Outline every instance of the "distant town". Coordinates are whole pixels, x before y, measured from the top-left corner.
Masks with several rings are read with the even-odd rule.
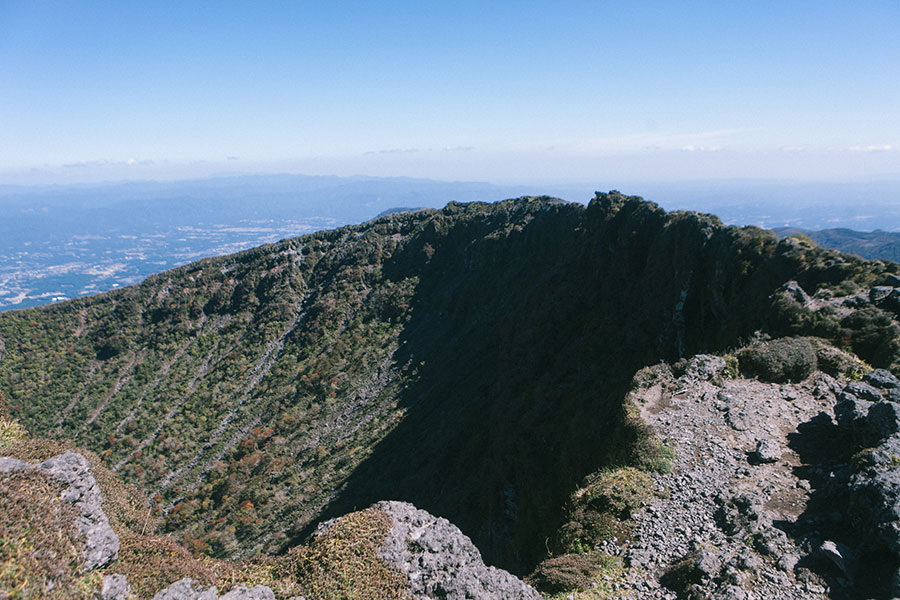
[[[200,224],[144,233],[124,233],[77,235],[64,239],[39,239],[23,242],[21,249],[0,254],[0,310],[22,308],[66,300],[138,283],[149,275],[182,265],[204,257],[233,253],[260,245],[336,226],[336,219],[310,218],[296,221],[241,221],[235,224]]]

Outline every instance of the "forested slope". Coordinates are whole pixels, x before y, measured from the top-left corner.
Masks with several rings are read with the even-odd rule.
[[[684,212],[667,214],[652,203],[614,193],[600,194],[586,207],[547,198],[525,198],[493,204],[450,204],[446,208],[391,215],[365,224],[301,237],[230,256],[206,260],[149,278],[138,286],[47,307],[0,314],[0,403],[34,434],[65,439],[98,452],[126,481],[145,487],[165,518],[164,527],[195,549],[222,557],[281,550],[297,542],[316,521],[385,499],[406,500],[454,522],[477,543],[487,561],[524,574],[546,555],[546,540],[561,523],[565,501],[583,477],[606,465],[638,462],[641,435],[625,417],[621,401],[635,370],[659,360],[732,347],[760,330],[772,335],[813,334],[851,349],[875,366],[900,368],[895,315],[861,298],[899,269],[895,263],[868,262],[759,229],[724,227],[715,217]],[[817,305],[781,286],[791,279],[820,301]]]

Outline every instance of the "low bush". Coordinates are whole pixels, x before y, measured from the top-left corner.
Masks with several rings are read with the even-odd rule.
[[[590,588],[598,574],[619,567],[621,559],[601,552],[594,552],[587,554],[565,554],[542,561],[526,579],[528,583],[541,592],[552,594],[586,589]]]
[[[808,338],[796,337],[789,337],[768,341],[758,342],[739,351],[738,356],[741,369],[748,372],[763,381],[776,382],[801,381],[813,373],[817,367],[817,361],[815,349]]]
[[[623,467],[618,469],[602,471],[590,477],[585,485],[574,492],[570,498],[567,520],[557,531],[554,546],[557,551],[563,553],[590,553],[601,541],[615,538],[620,541],[628,538],[631,531],[630,518],[632,513],[648,501],[652,493],[653,485],[650,476],[641,470],[631,467]]]

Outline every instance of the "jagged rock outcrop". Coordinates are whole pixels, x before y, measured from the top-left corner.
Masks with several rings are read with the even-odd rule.
[[[864,382],[852,383],[843,388],[836,410],[839,425],[851,438],[854,450],[858,451],[852,464],[849,479],[842,478],[841,483],[848,487],[847,517],[854,530],[854,544],[849,547],[854,556],[876,556],[890,595],[900,596],[900,432],[900,405],[896,401],[896,392],[900,387],[900,380],[887,371],[877,370],[865,375]],[[846,559],[835,549],[828,553],[847,572]]]
[[[586,545],[583,537],[578,550],[587,554],[567,554],[544,562],[531,578],[557,593],[561,583],[589,582],[606,593],[630,597],[678,600],[849,599],[896,597],[900,592],[900,406],[891,400],[900,380],[886,370],[872,370],[859,381],[842,380],[843,367],[829,373],[815,371],[802,378],[780,383],[762,381],[729,370],[729,361],[717,356],[700,355],[672,366],[664,363],[638,372],[627,401],[633,404],[642,423],[675,450],[670,472],[647,473],[640,477],[651,482],[647,493],[626,492],[626,486],[606,492],[606,511],[615,502],[632,502],[627,520]],[[774,349],[777,358],[794,355],[799,342],[805,354],[811,341],[790,338],[751,346],[754,353]],[[585,568],[578,578],[560,569]],[[828,368],[847,363],[825,360]],[[591,486],[575,492],[589,496]]]
[[[817,399],[812,392],[818,380],[831,381],[824,373],[796,383],[780,384],[724,377],[725,360],[699,355],[688,363],[680,376],[665,367],[652,369],[653,376],[631,394],[645,422],[675,449],[672,473],[653,475],[657,493],[635,517],[632,541],[605,545],[606,551],[623,556],[628,567],[621,587],[634,590],[642,597],[653,595],[665,598],[796,599],[827,598],[824,582],[807,570],[795,571],[805,552],[804,544],[786,533],[780,523],[797,519],[810,495],[803,482],[793,471],[800,461],[791,445],[791,435],[801,423],[827,408],[829,400]]]
[[[83,567],[85,571],[104,566],[117,558],[120,543],[117,535],[110,526],[109,521],[102,508],[102,498],[99,486],[90,471],[90,464],[82,455],[72,451],[68,451],[34,466],[22,461],[5,457],[0,459],[0,472],[9,473],[17,471],[39,470],[66,486],[61,493],[61,499],[77,508],[79,514],[77,525],[85,539],[84,560]]]
[[[408,578],[411,595],[416,600],[540,600],[541,596],[532,588],[506,571],[485,565],[478,549],[458,528],[445,519],[436,517],[405,502],[383,501],[374,506],[391,517],[392,527],[380,550],[380,557],[398,569]]]
[[[259,585],[250,588],[243,586],[236,586],[222,596],[218,595],[215,587],[201,585],[191,578],[183,578],[154,595],[153,600],[275,600],[275,596],[271,589],[265,586]]]

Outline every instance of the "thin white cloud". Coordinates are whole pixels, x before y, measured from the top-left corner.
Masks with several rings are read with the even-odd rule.
[[[420,150],[416,148],[391,148],[389,149],[373,150],[365,152],[365,155],[384,154],[405,154],[416,153]]]
[[[556,152],[574,151],[578,153],[637,152],[678,151],[694,151],[717,152],[724,150],[728,139],[743,131],[738,129],[718,129],[698,132],[672,133],[650,131],[606,137],[580,140],[561,140],[543,141],[540,145],[543,149],[551,145]]]
[[[722,150],[722,145],[702,146],[692,145],[682,146],[681,150],[687,152],[718,152]]]
[[[885,144],[881,145],[858,145],[847,148],[850,152],[887,152],[893,150],[893,146],[890,144]]]
[[[75,169],[120,166],[144,166],[156,164],[154,160],[148,159],[138,159],[130,158],[126,160],[111,160],[107,159],[85,160],[62,164],[62,167],[66,169]]]

